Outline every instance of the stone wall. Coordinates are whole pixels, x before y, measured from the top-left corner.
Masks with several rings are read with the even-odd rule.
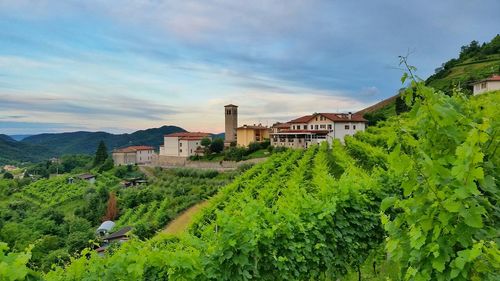
[[[151,166],[157,167],[172,168],[178,167],[191,168],[201,169],[226,170],[234,170],[239,166],[247,163],[254,164],[262,162],[268,158],[260,158],[252,159],[244,161],[237,162],[233,161],[211,162],[207,161],[191,161],[184,157],[163,156],[159,155],[155,155],[152,162]]]

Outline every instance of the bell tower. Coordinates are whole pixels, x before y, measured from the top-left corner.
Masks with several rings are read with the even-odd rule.
[[[238,121],[237,120],[238,115],[237,110],[238,106],[231,104],[224,106],[225,112],[225,146],[229,146],[231,143],[236,141],[237,139],[237,125]]]

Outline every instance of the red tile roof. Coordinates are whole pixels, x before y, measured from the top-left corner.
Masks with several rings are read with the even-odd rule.
[[[201,140],[206,137],[208,136],[188,136],[186,137],[180,137],[179,140],[189,140],[187,141],[194,140]]]
[[[307,116],[303,116],[292,120],[287,123],[307,123],[316,115],[305,115]]]
[[[307,123],[317,116],[321,115],[334,122],[353,122],[351,121],[360,122],[366,122],[368,121],[361,116],[363,115],[357,114],[351,114],[351,118],[349,118],[349,114],[343,113],[315,113],[315,114],[303,116],[293,120],[292,120],[287,123]]]
[[[492,75],[492,76],[482,80],[478,81],[473,84],[475,84],[483,82],[492,81],[500,81],[500,75]]]
[[[126,147],[114,150],[113,152],[123,153],[127,153],[139,151],[146,150],[154,150],[154,148],[150,146],[128,146],[130,147]]]
[[[277,133],[271,133],[271,135],[288,134],[310,134],[308,133],[317,134],[327,134],[330,132],[327,130],[283,130]]]
[[[181,132],[177,133],[172,133],[164,136],[167,137],[207,137],[212,135],[210,133],[196,132]]]
[[[291,124],[287,123],[278,123],[280,122],[273,124],[272,128],[290,128],[291,126]]]
[[[194,140],[200,140],[207,137],[209,137],[213,134],[208,133],[198,132],[183,132],[181,133],[174,133],[166,135],[164,136],[167,137],[175,137],[179,139],[180,140],[189,140],[187,141]]]
[[[266,126],[258,125],[243,125],[243,126],[236,128],[239,129],[258,129],[263,130],[270,129]]]

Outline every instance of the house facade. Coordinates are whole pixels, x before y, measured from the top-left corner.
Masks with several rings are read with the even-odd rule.
[[[149,164],[152,160],[155,153],[153,147],[149,146],[130,146],[125,148],[115,149],[112,153],[113,160],[115,165],[123,165],[144,164]]]
[[[206,138],[212,139],[211,133],[195,132],[184,132],[182,133],[175,133],[164,136],[164,145],[160,147],[160,151],[159,155],[162,156],[185,157],[196,155],[200,151],[199,149],[201,146],[201,139]]]
[[[473,95],[476,95],[491,91],[498,90],[500,90],[500,75],[494,75],[486,79],[473,83]]]
[[[261,124],[257,125],[244,125],[237,128],[237,146],[248,147],[249,143],[256,142],[261,142],[269,138],[270,135],[269,130],[270,130],[267,126],[263,126]]]
[[[312,145],[318,144],[324,141],[330,142],[334,139],[338,139],[342,141],[346,135],[352,135],[359,131],[365,131],[367,120],[360,115],[348,113],[313,113],[315,114],[303,116],[285,123],[275,123],[271,129],[270,138],[272,146],[295,148],[306,148]]]

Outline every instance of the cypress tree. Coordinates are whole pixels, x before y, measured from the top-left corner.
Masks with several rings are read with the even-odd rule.
[[[94,160],[94,167],[100,165],[104,164],[104,163],[108,157],[107,149],[105,144],[104,141],[101,140],[97,149]]]

